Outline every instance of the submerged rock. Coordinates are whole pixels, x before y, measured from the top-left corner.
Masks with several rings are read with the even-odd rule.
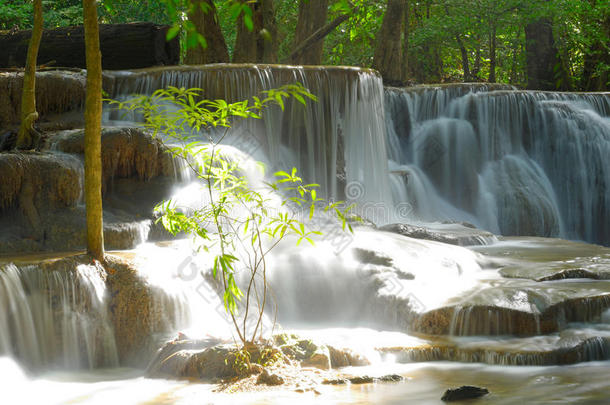
[[[345,378],[335,378],[331,379],[326,379],[322,381],[322,384],[327,385],[345,385],[350,382],[349,381],[349,380]]]
[[[404,380],[405,379],[403,376],[396,374],[390,374],[388,375],[380,376],[378,380],[381,382],[399,382]]]
[[[466,338],[452,337],[419,342],[413,342],[411,346],[397,347],[381,347],[376,350],[383,354],[391,354],[393,359],[399,363],[427,362],[432,361],[453,361],[469,363],[484,363],[492,365],[504,365],[521,366],[525,365],[540,366],[567,365],[581,362],[606,360],[610,358],[610,336],[607,332],[567,330],[559,334],[523,338],[509,337],[492,338],[488,337]]]
[[[474,228],[469,224],[455,224],[431,224],[427,227],[404,224],[391,224],[380,227],[380,230],[395,233],[412,238],[428,240],[461,246],[485,245],[497,240],[496,236],[489,232]]]
[[[366,384],[378,382],[399,382],[404,380],[405,378],[399,375],[395,374],[390,374],[379,377],[374,377],[366,375],[360,376],[348,376],[337,378],[332,378],[323,380],[321,384],[328,385],[344,385],[348,383],[355,384],[355,385],[362,384]]]
[[[393,265],[393,260],[392,258],[381,253],[370,250],[359,248],[353,248],[352,252],[356,260],[362,263],[366,264],[370,264],[383,266],[390,267]]]
[[[442,401],[449,402],[470,399],[478,398],[488,394],[489,392],[486,388],[482,388],[473,386],[462,386],[455,389],[448,389],[444,394],[441,399]]]
[[[375,378],[367,375],[363,375],[365,376],[361,376],[349,377],[348,379],[351,384],[367,384],[375,382]]]
[[[561,285],[549,285],[545,288],[520,283],[516,285],[501,286],[497,284],[489,288],[481,288],[461,299],[456,297],[453,304],[430,310],[420,315],[411,325],[411,330],[428,335],[452,335],[463,336],[486,335],[505,335],[528,336],[551,333],[564,330],[569,322],[590,322],[600,318],[603,312],[610,307],[610,292],[607,285],[589,285],[584,282],[580,289],[576,283]]]

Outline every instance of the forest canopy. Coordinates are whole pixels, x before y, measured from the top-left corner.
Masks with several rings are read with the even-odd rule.
[[[197,46],[209,46],[208,55],[190,60],[200,62],[282,62],[373,67],[380,70],[388,84],[476,81],[509,83],[521,87],[570,90],[608,90],[610,82],[610,0],[307,0],[254,0],[104,0],[97,3],[100,23],[120,23],[144,21],[173,25],[178,20],[182,42]],[[81,0],[43,1],[45,28],[83,24]],[[27,0],[0,0],[0,30],[26,29],[32,26],[32,3]],[[189,35],[201,30],[206,17],[218,24],[219,32],[201,32],[200,37]],[[305,47],[300,55],[292,55],[314,32],[322,37]],[[214,47],[224,41],[220,50]],[[532,80],[535,75],[544,79]]]

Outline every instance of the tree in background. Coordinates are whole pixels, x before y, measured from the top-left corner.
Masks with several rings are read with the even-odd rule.
[[[230,61],[228,50],[218,19],[218,14],[215,6],[213,0],[194,0],[189,8],[188,18],[194,25],[197,32],[201,33],[205,39],[205,47],[198,43],[194,46],[187,49],[184,62],[188,64],[227,63]]]
[[[324,26],[328,15],[329,0],[310,0],[299,2],[298,20],[295,33],[294,42],[295,47],[302,43],[316,31]],[[322,63],[323,39],[312,45],[305,50],[291,59],[291,63],[298,64],[318,65]]]
[[[234,9],[241,10],[236,20],[237,31],[232,61],[235,63],[255,63],[262,59],[262,50],[259,50],[259,37],[260,33],[263,28],[261,2],[257,1],[250,4],[245,0],[241,0],[234,5]]]
[[[380,64],[381,56],[375,62],[374,54],[381,51],[377,44],[389,47],[388,41],[381,39],[382,35],[390,36],[390,42],[402,41],[402,68],[401,79],[418,82],[483,81],[508,83],[523,87],[553,89],[608,90],[610,75],[610,0],[439,0],[405,1],[402,31],[389,35],[382,27],[385,15],[395,14],[385,12],[392,3],[387,0],[258,0],[254,1],[234,0],[103,0],[98,7],[101,22],[112,23],[136,21],[149,21],[162,24],[173,24],[172,34],[182,36],[184,53],[198,43],[209,45],[189,52],[186,63],[239,62],[273,63],[280,61],[289,63],[370,66],[375,66],[384,71]],[[58,0],[42,3],[45,10],[45,28],[82,23],[79,0]],[[30,0],[0,0],[0,29],[27,28],[32,26]]]
[[[373,67],[380,72],[385,82],[391,85],[398,85],[402,83],[404,79],[403,62],[404,62],[403,55],[402,34],[406,16],[405,11],[408,6],[407,0],[388,0],[387,8],[379,34],[377,36],[378,43],[374,53]]]
[[[35,90],[36,76],[36,66],[39,46],[42,38],[43,22],[42,0],[34,0],[34,10],[33,8],[34,22],[31,37],[29,43],[23,81],[23,86],[21,102],[21,121],[16,144],[17,149],[31,149],[37,142],[38,135],[33,127],[34,122],[38,119],[38,114],[36,110],[36,94]]]
[[[555,37],[555,43],[561,56],[565,74],[572,80],[575,88],[587,91],[605,91],[610,90],[610,0],[553,0],[549,6],[549,15],[553,17],[553,30]]]

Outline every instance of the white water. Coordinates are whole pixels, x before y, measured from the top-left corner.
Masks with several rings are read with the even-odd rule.
[[[306,180],[320,184],[320,194],[329,199],[346,199],[366,205],[384,204],[384,210],[392,210],[392,204],[387,165],[387,150],[384,137],[383,90],[381,79],[367,70],[353,69],[327,69],[294,67],[213,65],[208,67],[159,69],[134,73],[120,72],[110,74],[114,81],[113,97],[120,98],[136,93],[151,94],[154,90],[168,86],[203,88],[205,96],[210,98],[221,97],[231,101],[239,101],[261,95],[261,91],[299,82],[319,99],[304,106],[294,100],[288,103],[284,112],[277,105],[264,111],[262,120],[253,120],[236,124],[228,141],[245,153],[268,163],[269,174],[279,170],[289,170],[295,165]],[[119,119],[121,114],[108,114],[108,118]],[[266,158],[260,158],[261,152]]]
[[[10,355],[19,358],[25,365],[34,370],[45,368],[95,368],[105,366],[118,366],[118,360],[112,327],[108,319],[105,285],[101,275],[102,269],[96,265],[79,265],[74,268],[65,268],[41,270],[39,266],[24,266],[19,268],[10,264],[0,267],[0,303],[2,307],[0,314],[0,355]]]

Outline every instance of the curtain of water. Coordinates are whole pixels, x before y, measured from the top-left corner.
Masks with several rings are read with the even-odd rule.
[[[399,152],[393,151],[389,156],[406,175],[407,200],[414,205],[416,217],[421,220],[467,220],[494,232],[509,235],[559,236],[605,244],[610,243],[610,121],[610,95],[533,92],[510,90],[496,86],[490,88],[484,85],[462,85],[435,88],[387,89],[385,95],[388,144],[399,146]]]

